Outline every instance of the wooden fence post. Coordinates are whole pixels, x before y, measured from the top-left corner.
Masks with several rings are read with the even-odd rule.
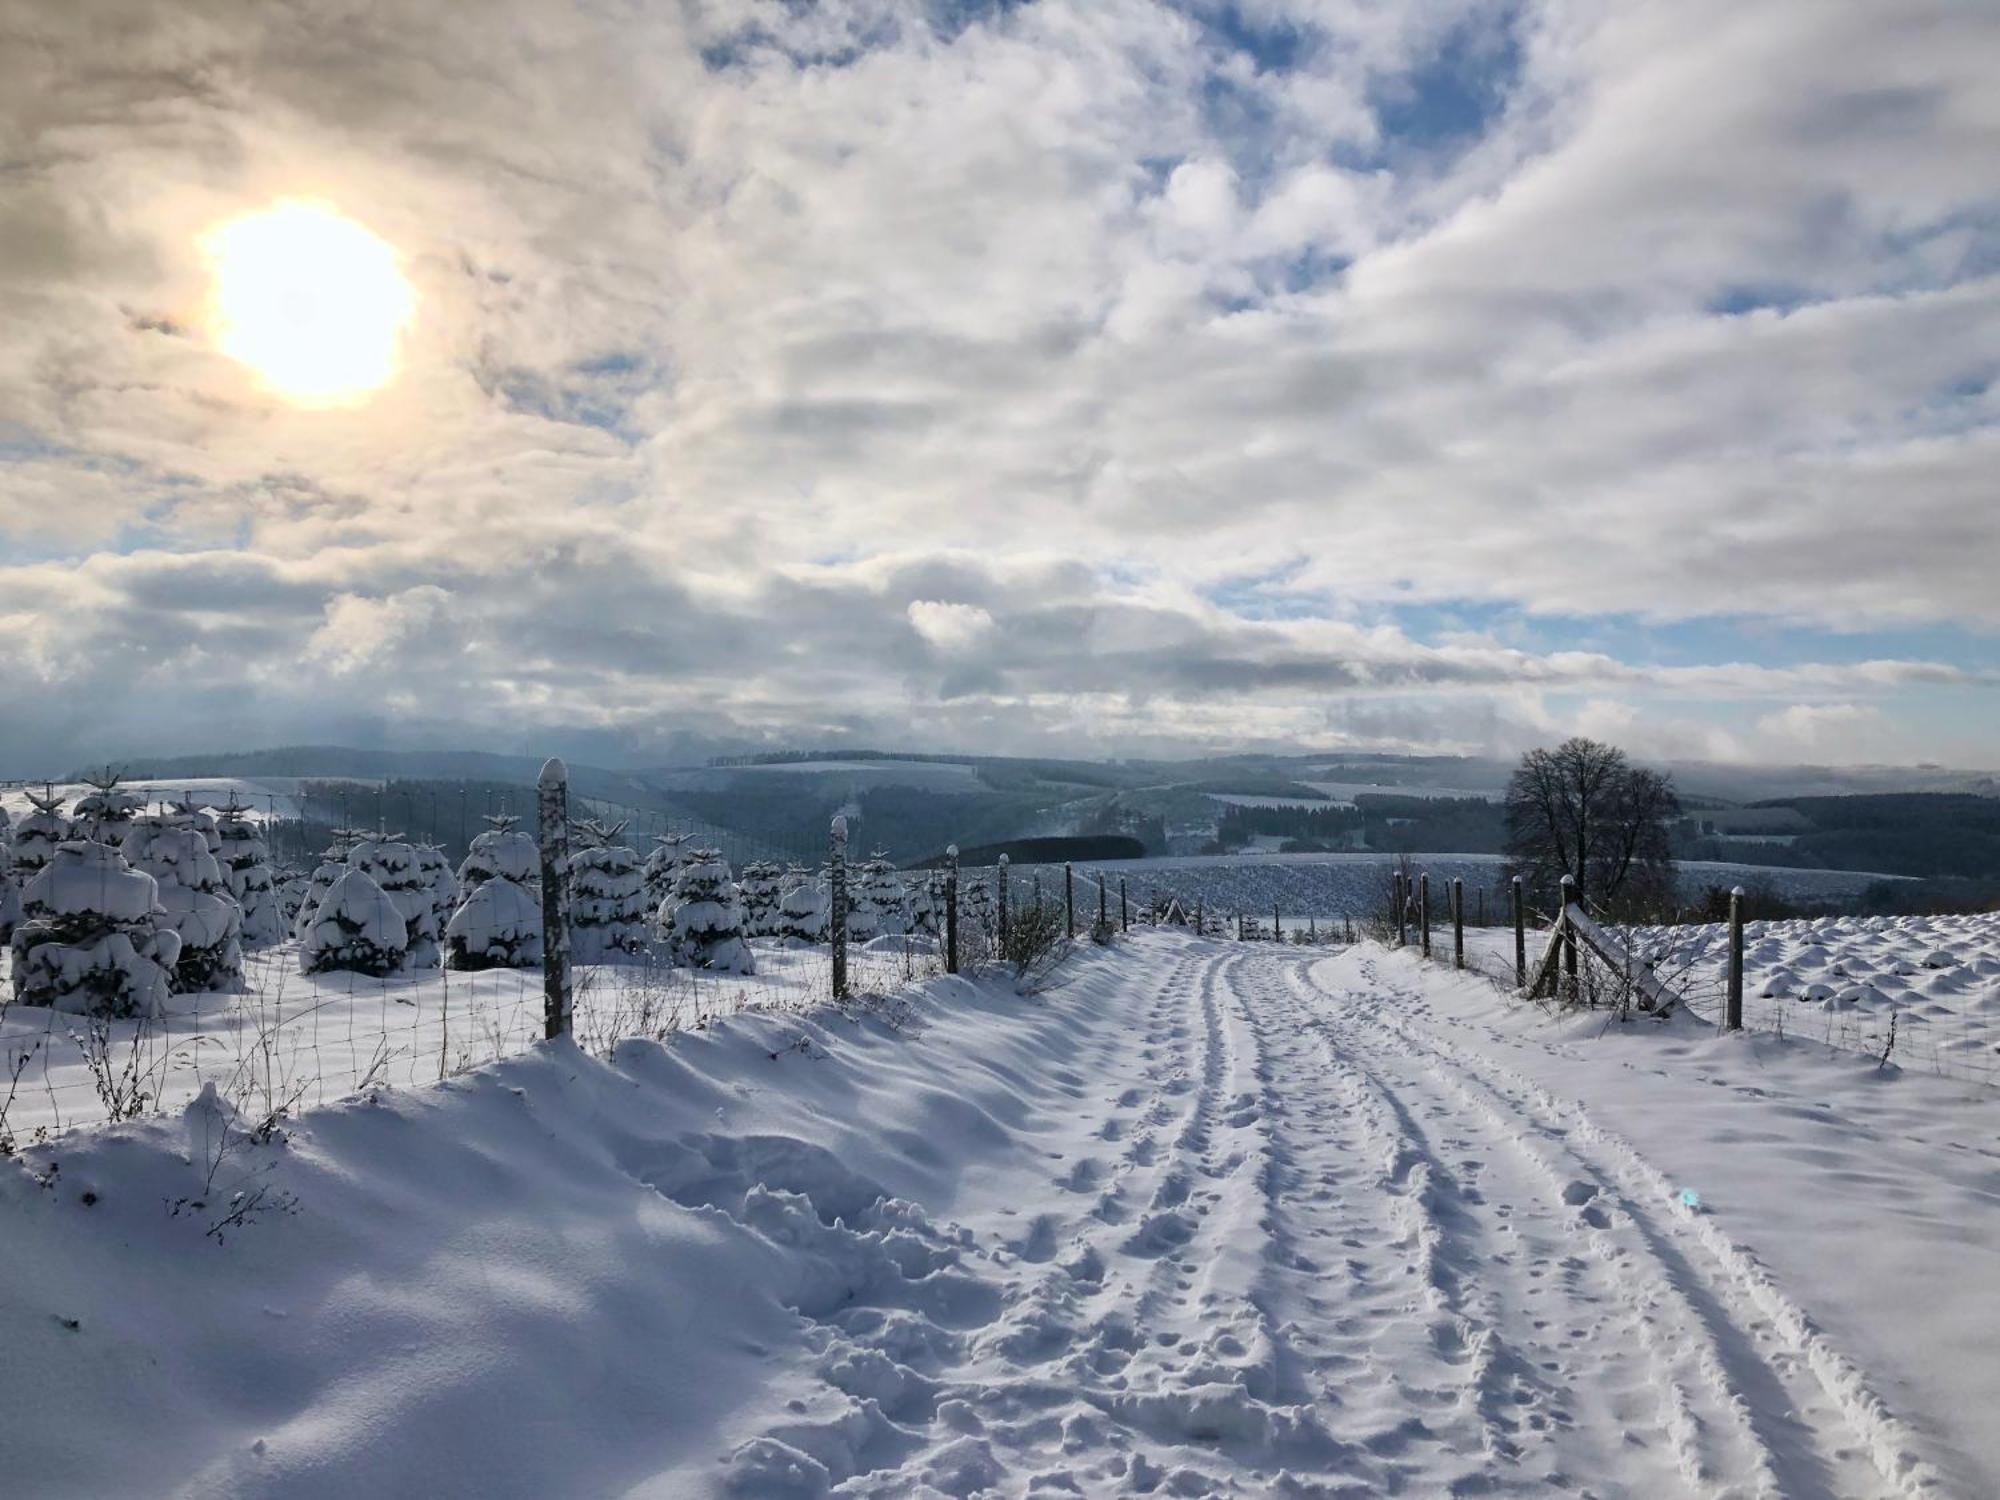
[[[1477,892],[1477,913],[1475,925],[1483,929],[1487,926],[1487,892],[1483,885]]]
[[[1454,969],[1463,969],[1465,965],[1463,879],[1454,876],[1451,887],[1451,910],[1454,933]]]
[[[1579,970],[1579,960],[1576,940],[1569,930],[1569,924],[1566,919],[1563,924],[1564,938],[1563,959],[1565,980],[1568,986],[1569,997],[1572,1003],[1580,999]],[[1577,884],[1573,875],[1565,874],[1561,881],[1560,897],[1565,918],[1571,905],[1575,902]]]
[[[572,979],[570,949],[568,887],[568,825],[567,769],[561,758],[547,759],[538,778],[538,833],[542,900],[544,952],[543,959],[545,1038],[552,1040],[570,1033],[572,1020]]]
[[[1101,871],[1097,882],[1099,893],[1098,929],[1102,931],[1108,929],[1108,890]]]
[[[1428,872],[1422,872],[1418,878],[1418,917],[1422,958],[1428,960],[1432,954]]]
[[[1729,951],[1727,1006],[1725,1028],[1732,1031],[1741,1030],[1743,1026],[1744,947],[1743,903],[1746,891],[1740,885],[1731,890],[1729,906]]]
[[[950,844],[946,852],[945,921],[946,931],[946,973],[955,975],[959,972],[959,908],[960,886],[959,851],[956,844]]]
[[[1523,901],[1523,881],[1521,876],[1515,874],[1510,881],[1510,890],[1515,942],[1516,980],[1516,989],[1525,988],[1527,982],[1526,963],[1525,919]]]
[[[1065,939],[1071,939],[1075,936],[1073,868],[1069,862],[1064,863]]]
[[[832,993],[837,1001],[847,996],[847,918],[846,847],[849,834],[845,816],[835,816],[830,825],[829,879],[829,937],[832,959]]]
[[[1407,945],[1407,914],[1408,900],[1407,879],[1403,871],[1398,870],[1392,874],[1393,897],[1395,906],[1396,930],[1396,944],[1399,948]]]
[[[1236,915],[1236,937],[1239,942],[1244,941],[1244,921],[1242,913],[1239,910]]]
[[[1279,905],[1274,900],[1274,942],[1282,942],[1282,937],[1280,924]]]
[[[997,859],[997,929],[999,950],[1004,958],[1007,947],[1009,932],[1009,856],[1002,852]]]
[[[1129,906],[1126,877],[1120,878],[1121,932],[1129,932]]]

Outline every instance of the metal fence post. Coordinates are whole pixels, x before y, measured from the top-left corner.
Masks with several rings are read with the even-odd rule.
[[[1741,1030],[1743,1025],[1744,959],[1743,904],[1746,890],[1740,885],[1731,890],[1729,905],[1729,951],[1727,1005],[1725,1025],[1728,1030]]]
[[[954,975],[959,972],[959,908],[960,880],[958,847],[954,844],[948,846],[946,853],[946,873],[945,904],[946,972]]]
[[[1097,882],[1099,894],[1098,928],[1102,930],[1108,929],[1108,890],[1101,873]]]
[[[837,816],[831,821],[829,855],[829,938],[831,949],[832,990],[835,1000],[844,999],[847,994],[847,917],[846,846],[849,835],[845,816]]]
[[[1427,961],[1432,955],[1428,872],[1422,872],[1418,878],[1418,896],[1417,900],[1421,955]]]
[[[1073,876],[1073,866],[1065,861],[1064,868],[1065,936],[1072,939],[1075,933]]]
[[[1274,942],[1282,942],[1282,936],[1278,903],[1274,901],[1274,925],[1273,938]]]
[[[543,918],[543,961],[545,1038],[552,1040],[570,1033],[572,1018],[572,985],[568,899],[568,802],[567,769],[561,758],[547,759],[538,778],[538,832]]]
[[[1525,988],[1527,983],[1525,921],[1523,899],[1523,881],[1521,876],[1516,875],[1511,878],[1510,889],[1515,945],[1516,989]]]
[[[1407,879],[1405,873],[1398,869],[1392,876],[1393,899],[1395,906],[1396,932],[1396,944],[1399,948],[1407,945],[1408,901]]]
[[[1463,969],[1465,964],[1463,878],[1454,877],[1451,886],[1451,911],[1454,933],[1454,969]]]
[[[997,884],[997,931],[1000,954],[1004,958],[1007,948],[1009,932],[1009,856],[1003,853],[998,856],[996,880]]]
[[[1129,905],[1128,900],[1126,878],[1121,876],[1120,884],[1121,932],[1129,932]]]

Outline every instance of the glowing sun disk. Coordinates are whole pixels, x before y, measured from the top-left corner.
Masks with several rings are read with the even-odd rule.
[[[387,383],[396,374],[402,338],[415,313],[415,292],[401,272],[397,250],[372,232],[324,203],[292,200],[227,221],[209,232],[201,241],[212,275],[209,315],[212,336],[218,349],[249,367],[274,391],[298,405],[316,406],[351,404]]]

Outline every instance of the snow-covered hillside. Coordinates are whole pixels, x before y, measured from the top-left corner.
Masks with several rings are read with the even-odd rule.
[[[2000,1223],[1994,1097],[1764,1036],[1721,1038],[1700,1023],[1556,1026],[1474,978],[1366,947],[1337,954],[1155,933],[1074,954],[1046,993],[947,977],[849,1012],[739,1016],[599,1060],[561,1043],[428,1087],[371,1091],[253,1135],[205,1096],[181,1116],[60,1137],[0,1170],[0,1372],[9,1392],[0,1468],[16,1494],[817,1496],[821,1495],[1986,1494],[1998,1483]]]

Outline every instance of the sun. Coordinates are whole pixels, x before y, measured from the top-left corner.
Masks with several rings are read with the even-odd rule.
[[[397,373],[403,339],[415,316],[416,298],[394,246],[324,202],[288,199],[217,225],[201,239],[211,272],[209,324],[216,348],[250,368],[275,393],[300,406],[353,405],[388,383]]]

